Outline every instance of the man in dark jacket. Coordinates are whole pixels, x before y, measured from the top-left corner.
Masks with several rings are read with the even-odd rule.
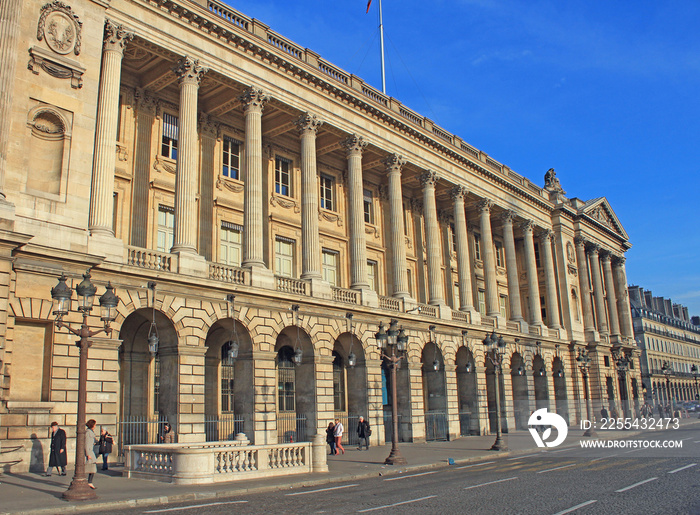
[[[59,427],[58,423],[55,420],[51,425],[51,441],[49,463],[45,476],[49,477],[51,476],[52,468],[56,467],[60,475],[65,476],[66,474],[67,457],[66,446],[66,434],[64,430]]]
[[[358,450],[362,450],[363,440],[367,451],[369,448],[369,438],[371,434],[370,423],[361,416],[359,418],[357,431],[358,435]]]

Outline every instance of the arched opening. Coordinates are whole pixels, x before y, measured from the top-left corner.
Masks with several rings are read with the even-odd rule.
[[[216,322],[209,330],[206,340],[207,351],[205,357],[205,431],[207,441],[231,440],[239,433],[245,433],[250,441],[254,442],[254,420],[253,416],[254,398],[253,380],[254,376],[252,341],[246,328],[238,321],[228,318]]]
[[[334,343],[333,358],[333,385],[334,411],[335,417],[341,421],[345,428],[344,438],[348,445],[358,445],[357,427],[360,415],[369,420],[367,397],[367,372],[365,355],[361,343],[354,334],[342,333]]]
[[[443,356],[438,346],[432,342],[428,342],[424,347],[422,354],[422,376],[424,407],[426,441],[447,440],[447,403]]]
[[[561,358],[558,357],[554,359],[552,368],[553,370],[553,381],[555,397],[555,405],[556,413],[569,422],[569,412],[566,385],[566,380],[564,367]]]
[[[313,346],[308,335],[298,327],[287,327],[278,335],[275,349],[277,353],[276,364],[278,397],[277,402],[277,431],[279,443],[300,442],[307,441],[316,431],[317,425],[315,371]]]
[[[528,386],[524,358],[517,352],[511,356],[511,378],[513,394],[514,418],[516,429],[527,430],[530,408],[529,403]]]
[[[458,394],[460,429],[461,436],[474,435],[480,435],[477,395],[477,382],[474,358],[470,350],[466,347],[460,347],[456,354],[456,370]]]
[[[174,325],[161,311],[144,308],[131,313],[124,321],[120,329],[118,338],[122,340],[119,352],[121,395],[120,405],[121,409],[117,438],[121,449],[124,445],[137,444],[156,443],[162,424],[167,421],[177,433],[178,415],[178,367],[178,340]],[[148,338],[153,320],[158,333],[159,341],[157,351],[154,355],[149,351]]]
[[[487,393],[487,400],[489,423],[489,432],[495,434],[497,431],[496,389],[495,381],[496,377],[493,363],[486,357],[485,362],[486,365],[485,369]],[[502,432],[508,432],[506,410],[504,381],[502,373],[499,373],[499,389],[501,420],[501,428]]]
[[[537,354],[533,359],[533,369],[536,409],[546,408],[549,407],[549,395],[547,381],[547,372],[544,361],[541,355]]]

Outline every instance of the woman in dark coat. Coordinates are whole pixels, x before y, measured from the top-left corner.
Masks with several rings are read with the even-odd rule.
[[[328,428],[327,426],[326,433],[327,437],[326,438],[327,442],[330,446],[330,455],[335,455],[336,447],[335,442],[335,438],[334,434],[335,426],[333,422],[330,422]]]
[[[56,466],[59,475],[65,476],[66,474],[67,457],[66,444],[66,434],[64,430],[59,427],[57,422],[53,421],[51,425],[51,441],[49,463],[45,476],[51,476],[52,468]]]

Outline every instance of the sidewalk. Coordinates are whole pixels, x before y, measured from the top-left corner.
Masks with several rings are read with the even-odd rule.
[[[372,447],[366,451],[359,451],[354,447],[346,446],[346,455],[328,456],[329,472],[240,481],[207,485],[176,485],[121,477],[122,467],[115,466],[104,472],[99,469],[94,481],[99,499],[81,503],[70,503],[62,500],[61,495],[70,483],[72,475],[70,468],[66,477],[54,475],[47,477],[37,473],[9,474],[0,477],[0,515],[7,513],[18,514],[27,513],[42,514],[92,512],[133,507],[141,507],[163,503],[182,502],[286,489],[411,472],[446,466],[451,457],[457,464],[517,455],[538,450],[528,431],[518,431],[505,436],[509,451],[496,453],[489,450],[495,439],[494,435],[466,437],[447,442],[435,442],[420,444],[400,444],[400,451],[408,462],[408,466],[398,467],[384,466],[384,460],[390,452],[390,444]],[[640,433],[628,431],[611,431],[599,434],[599,438],[626,438]],[[682,421],[682,426],[700,424],[698,420],[691,419]],[[579,435],[581,430],[570,426],[569,435]],[[577,445],[577,439],[566,441],[570,445]]]

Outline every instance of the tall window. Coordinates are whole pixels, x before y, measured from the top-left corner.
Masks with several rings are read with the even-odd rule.
[[[535,242],[534,245],[534,250],[536,263],[536,267],[539,268],[541,267],[540,256],[539,248],[539,244]]]
[[[379,293],[377,286],[377,266],[378,266],[377,262],[372,260],[368,260],[367,262],[368,278],[369,286],[372,291]]]
[[[286,196],[291,196],[291,191],[290,187],[291,183],[290,174],[291,162],[288,160],[277,156],[275,159],[275,193]]]
[[[407,269],[407,281],[408,291],[410,296],[413,296],[413,283],[411,269]]]
[[[239,171],[240,143],[227,136],[223,138],[222,155],[222,176],[233,179],[239,179]]]
[[[229,357],[229,350],[231,347],[232,342],[227,342],[222,346],[221,351],[221,413],[234,413],[234,359]]]
[[[460,306],[459,286],[459,282],[455,282],[453,286],[453,298],[454,300],[453,309],[457,310]]]
[[[457,246],[455,234],[455,224],[450,222],[449,226],[450,230],[451,248],[453,253],[457,253]]]
[[[177,159],[178,135],[178,118],[175,116],[164,112],[163,119],[161,155],[168,158]]]
[[[478,293],[478,309],[481,315],[484,316],[486,315],[485,292],[484,290],[483,290],[479,290]]]
[[[496,264],[499,267],[504,267],[505,265],[503,244],[500,242],[495,242]]]
[[[122,122],[122,113],[121,113],[123,106],[123,95],[120,93],[119,98],[117,115],[117,141],[122,141],[123,136],[122,125],[121,120]]]
[[[333,387],[334,409],[335,412],[344,412],[346,408],[345,391],[345,369],[342,357],[337,352],[333,351]]]
[[[295,367],[293,361],[293,356],[294,352],[292,348],[288,346],[284,346],[279,350],[277,358],[278,372],[278,407],[280,412],[295,412]]]
[[[275,274],[283,276],[290,277],[294,277],[294,254],[295,242],[294,240],[278,236],[275,241]]]
[[[157,243],[157,250],[161,252],[170,252],[171,249],[174,243],[174,216],[175,212],[173,208],[169,206],[159,205],[158,212]]]
[[[541,312],[541,316],[543,321],[548,322],[545,297],[541,295],[540,300]]]
[[[373,198],[372,190],[367,189],[363,189],[364,218],[365,222],[369,224],[374,224]]]
[[[231,266],[240,266],[241,262],[241,251],[242,253],[241,237],[243,228],[241,226],[227,222],[222,222],[220,236],[220,245],[219,262]]]
[[[507,318],[507,307],[506,309],[507,301],[507,297],[503,295],[502,295],[500,296],[499,297],[499,301],[500,313],[502,317]]]
[[[334,210],[334,180],[332,177],[325,175],[321,175],[320,180],[320,202],[321,208],[329,210]]]
[[[322,254],[322,275],[324,280],[328,282],[332,286],[338,286],[338,253],[334,251],[326,249],[323,249]]]
[[[474,233],[474,243],[475,259],[480,260],[482,259],[481,254],[480,234],[476,233]]]

